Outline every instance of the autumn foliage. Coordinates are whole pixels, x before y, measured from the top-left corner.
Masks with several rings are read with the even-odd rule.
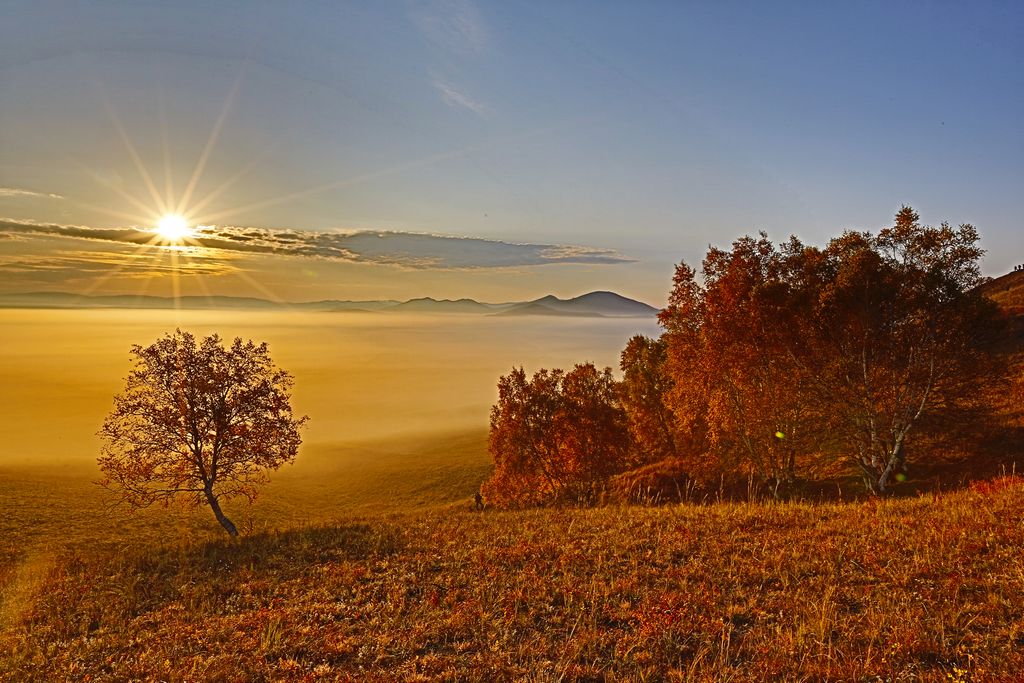
[[[630,339],[621,354],[620,367],[624,375],[620,385],[620,400],[627,417],[630,438],[638,460],[645,463],[657,462],[675,455],[681,438],[675,421],[666,399],[670,395],[674,383],[667,366],[667,344],[664,338],[652,339],[639,334]]]
[[[484,486],[485,496],[492,502],[506,506],[534,505],[556,500],[579,502],[595,500],[601,483],[630,465],[625,413],[618,401],[616,385],[610,367],[600,371],[591,363],[576,365],[570,372],[541,370],[529,378],[521,367],[500,378],[498,403],[492,408],[489,448],[495,460],[495,474]]]
[[[215,334],[198,342],[192,334],[179,330],[146,347],[136,345],[131,351],[134,362],[123,393],[115,397],[115,405],[98,434],[104,441],[99,464],[106,478],[102,483],[132,507],[142,507],[179,498],[194,505],[208,504],[228,534],[237,535],[236,527],[221,510],[220,501],[237,495],[253,500],[267,472],[294,460],[301,440],[299,432],[307,417],[294,418],[290,404],[291,375],[273,365],[266,343],[243,342],[239,337],[227,348]]]
[[[995,411],[986,388],[1003,375],[1000,356],[995,351],[1003,323],[998,307],[982,293],[978,262],[983,253],[972,225],[925,227],[909,206],[898,211],[893,226],[876,233],[848,231],[819,249],[794,238],[777,246],[763,234],[738,238],[729,250],[710,247],[698,271],[683,262],[677,267],[667,306],[658,317],[665,331],[659,339],[633,337],[621,355],[622,380],[616,384],[608,375],[586,402],[576,391],[575,403],[589,407],[573,413],[560,408],[561,370],[541,371],[528,383],[521,371],[502,378],[491,424],[491,449],[497,472],[487,487],[496,501],[537,502],[556,497],[569,486],[551,483],[570,470],[573,490],[605,486],[608,475],[641,466],[658,473],[686,469],[680,481],[734,486],[746,481],[781,496],[797,490],[802,482],[858,477],[872,494],[886,493],[929,455],[911,446],[926,435],[931,445],[956,438],[956,422],[978,422]],[[617,446],[583,451],[565,446],[565,433],[595,433],[600,426],[601,442]],[[654,480],[664,489],[663,473]]]

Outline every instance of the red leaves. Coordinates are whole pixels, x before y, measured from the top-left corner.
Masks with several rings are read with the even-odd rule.
[[[807,247],[794,238],[777,249],[763,235],[738,239],[729,251],[711,248],[703,262],[704,285],[697,285],[692,268],[679,265],[668,307],[661,315],[668,345],[668,367],[674,385],[668,398],[679,428],[704,441],[709,457],[695,467],[717,477],[754,474],[769,482],[791,482],[800,470],[811,473],[825,469],[837,456],[861,471],[873,492],[883,492],[906,465],[907,436],[922,417],[949,413],[992,377],[988,341],[997,325],[996,313],[978,291],[978,235],[972,226],[920,226],[916,212],[906,206],[897,214],[894,226],[878,233],[846,232],[822,249]]]
[[[178,330],[147,347],[133,346],[134,366],[127,379],[124,393],[115,398],[115,406],[98,433],[105,442],[99,464],[107,478],[104,485],[118,492],[126,503],[139,508],[183,495],[195,505],[218,497],[243,496],[253,499],[267,469],[275,469],[295,458],[301,439],[298,431],[308,418],[293,418],[290,403],[291,375],[274,367],[266,343],[243,342],[239,337],[226,349],[216,334],[199,342],[189,333]]]
[[[499,400],[492,409],[489,449],[495,462],[495,474],[485,485],[485,495],[491,503],[502,506],[532,505],[559,499],[581,502],[592,500],[601,484],[610,476],[625,469],[629,455],[625,413],[619,404],[617,386],[609,368],[600,371],[590,363],[576,365],[571,372],[540,370],[529,381],[521,367],[498,380]]]

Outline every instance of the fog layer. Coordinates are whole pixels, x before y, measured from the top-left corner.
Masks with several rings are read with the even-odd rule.
[[[588,360],[617,367],[618,353],[633,333],[657,334],[654,320],[493,318],[477,316],[358,313],[314,313],[116,310],[2,310],[0,316],[0,467],[54,464],[92,466],[99,446],[95,434],[129,370],[131,345],[148,343],[177,327],[202,335],[217,333],[226,338],[240,337],[269,342],[274,360],[295,376],[294,408],[311,419],[304,435],[306,444],[341,444],[419,433],[485,428],[498,376],[518,364],[530,371]]]

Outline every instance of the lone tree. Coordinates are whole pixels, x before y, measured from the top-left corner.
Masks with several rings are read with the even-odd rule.
[[[266,481],[266,473],[294,460],[301,441],[299,430],[309,417],[294,418],[290,404],[291,375],[273,365],[266,343],[243,342],[239,337],[227,348],[216,334],[198,342],[192,334],[178,330],[145,347],[135,345],[131,350],[134,366],[127,378],[124,392],[114,398],[115,405],[98,434],[104,441],[98,463],[106,478],[101,484],[119,494],[123,502],[140,509],[159,501],[165,505],[182,496],[193,505],[208,504],[228,535],[238,536],[237,528],[221,510],[220,500],[240,495],[253,502],[258,485]]]

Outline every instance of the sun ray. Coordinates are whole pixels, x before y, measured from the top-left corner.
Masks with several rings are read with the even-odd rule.
[[[293,308],[291,302],[285,301],[270,289],[256,279],[250,276],[241,269],[239,269],[233,273],[247,284],[255,289],[270,300],[279,302],[289,309]]]
[[[118,134],[142,179],[160,213],[167,213],[167,208],[162,199],[150,174],[123,126],[117,113],[109,99],[104,96],[104,104]]]
[[[244,205],[237,206],[203,216],[203,222],[212,222],[240,213],[277,205],[323,192],[368,182],[406,171],[426,167],[452,159],[459,158],[471,153],[490,148],[498,144],[525,140],[552,133],[567,127],[568,123],[543,127],[509,136],[444,152],[399,164],[390,167],[300,190]]]
[[[405,171],[427,166],[464,155],[475,148],[471,147],[440,154],[375,171],[316,186],[245,205],[206,215],[204,219],[208,221],[215,221],[233,214],[277,205],[330,190],[360,184]]]
[[[135,206],[146,215],[152,216],[154,212],[154,207],[145,203],[127,191],[103,180],[96,172],[81,162],[73,159],[72,161],[93,178],[95,182],[115,192],[122,198]]]
[[[178,269],[178,252],[175,248],[170,250],[171,270],[171,276],[172,292],[174,307],[177,314],[180,318],[181,309],[180,292],[180,285]]]
[[[210,303],[212,306],[212,299],[214,295],[206,285],[204,276],[197,272],[196,276],[193,279],[193,281]],[[187,249],[181,253],[189,265],[200,263],[195,258],[196,253],[189,249]]]
[[[151,286],[153,282],[157,277],[152,275],[142,279],[141,289],[136,293],[136,297],[141,298],[147,296]]]
[[[165,99],[163,91],[161,89],[159,118],[163,159],[163,166],[165,198],[165,207],[169,207],[175,205],[172,167],[170,159],[170,151],[168,127],[166,118]]]
[[[89,295],[96,291],[113,277],[121,273],[124,269],[124,264],[115,265],[112,269],[102,276],[94,281],[91,286],[87,287],[82,293],[86,295]],[[136,246],[131,255],[132,256],[137,256],[152,248],[157,248],[159,237],[155,235],[149,242],[142,244]]]
[[[191,266],[198,249],[220,251],[202,244],[203,231],[191,226],[205,224],[243,212],[281,204],[334,189],[366,183],[395,174],[456,159],[500,143],[530,138],[549,133],[563,126],[551,126],[442,152],[353,176],[207,214],[202,212],[286,141],[282,138],[269,144],[249,162],[196,202],[191,203],[242,87],[247,65],[244,61],[242,67],[227,95],[181,196],[176,197],[169,131],[166,118],[165,101],[161,99],[159,115],[163,178],[163,196],[157,189],[153,179],[109,99],[103,100],[117,133],[151,196],[154,205],[149,205],[128,191],[104,180],[85,165],[73,160],[96,180],[143,213],[139,215],[75,201],[82,206],[132,221],[134,225],[152,226],[152,238],[137,245],[132,256],[138,256],[151,248],[157,258],[168,258],[170,265],[171,290],[175,300],[175,308],[180,311],[183,275],[178,270],[185,265]],[[246,273],[243,268],[235,268],[231,272],[252,289],[278,302],[281,298],[262,282]],[[100,288],[123,270],[124,264],[116,266],[93,283],[90,292]],[[212,297],[200,269],[190,284]],[[153,282],[147,281],[146,291]]]
[[[268,145],[247,164],[232,175],[220,185],[187,208],[185,215],[198,222],[202,211],[208,204],[215,200],[224,192],[259,165],[260,162],[284,143],[283,139]],[[207,217],[203,216],[201,220],[206,221]]]
[[[192,279],[195,284],[201,291],[204,297],[211,302],[213,294],[206,285],[204,279],[201,274],[198,274]],[[181,253],[187,265],[192,265],[197,262],[191,258],[192,254],[189,249]]]
[[[134,214],[119,211],[103,206],[83,202],[79,200],[69,199],[70,202],[77,206],[108,215],[108,216],[131,222],[134,225],[147,225],[152,219],[151,213],[146,215]]]
[[[245,73],[247,63],[243,62],[242,67],[223,104],[219,115],[213,127],[180,200],[174,212],[181,214],[185,212],[197,184],[202,175],[209,157],[217,143],[229,112],[240,89]]]

